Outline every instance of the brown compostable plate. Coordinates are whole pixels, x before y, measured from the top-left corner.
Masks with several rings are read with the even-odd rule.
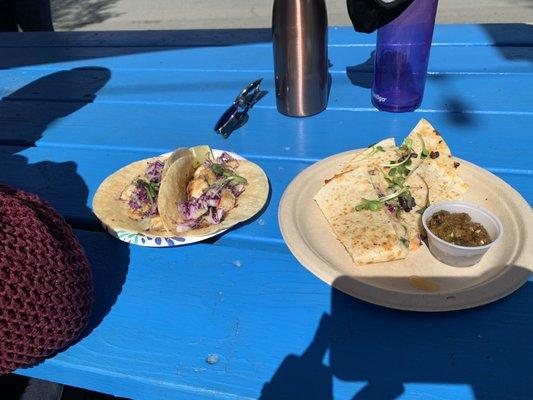
[[[533,212],[528,203],[509,185],[491,173],[471,163],[457,159],[462,164],[458,169],[459,174],[470,187],[463,200],[488,208],[501,219],[504,230],[502,240],[492,248],[476,266],[461,268],[445,265],[433,257],[425,244],[403,260],[359,266],[354,263],[333,232],[313,198],[324,184],[324,180],[335,174],[353,155],[354,150],[333,156],[313,164],[298,175],[287,188],[281,200],[279,210],[279,222],[282,234],[289,248],[301,264],[323,281],[352,296],[371,303],[391,308],[416,311],[446,311],[470,308],[493,302],[513,292],[527,281],[533,269]]]

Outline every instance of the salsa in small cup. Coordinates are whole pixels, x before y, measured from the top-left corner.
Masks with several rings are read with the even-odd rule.
[[[458,267],[465,267],[477,264],[486,252],[502,238],[503,228],[501,221],[491,212],[474,204],[458,201],[446,201],[428,207],[423,214],[422,219],[424,228],[427,233],[429,249],[438,260],[446,264]],[[453,230],[453,223],[462,223],[463,225]],[[446,224],[447,222],[451,224],[439,230],[439,224]],[[448,216],[451,222],[444,220]],[[464,218],[463,213],[471,218]],[[457,235],[463,235],[463,238],[458,238]],[[432,220],[433,216],[439,217]],[[455,243],[467,244],[460,245]]]

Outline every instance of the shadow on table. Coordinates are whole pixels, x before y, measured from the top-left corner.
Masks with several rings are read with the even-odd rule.
[[[322,316],[313,339],[303,354],[287,356],[262,391],[260,400],[315,400],[333,399],[333,378],[345,381],[367,382],[360,391],[341,397],[354,400],[393,400],[405,392],[404,383],[452,385],[469,385],[477,400],[516,399],[528,399],[533,391],[529,365],[533,357],[531,300],[533,296],[533,284],[529,281],[518,291],[507,298],[476,309],[441,313],[420,313],[391,310],[357,300],[332,288],[331,313]],[[349,285],[351,278],[343,276],[333,283],[341,288]],[[329,366],[324,357],[329,349]]]
[[[131,31],[79,32],[58,32],[0,33],[0,42],[3,46],[0,62],[0,69],[6,69],[25,66],[88,60],[145,53],[185,49],[209,46],[227,46],[271,42],[271,29],[256,28],[258,29],[208,29],[186,30]],[[32,51],[28,51],[25,47],[32,47]]]
[[[1,99],[0,106],[0,182],[34,193],[51,203],[67,220],[76,229],[94,229],[96,224],[91,212],[87,205],[88,187],[78,173],[75,161],[56,162],[48,161],[29,162],[27,158],[17,153],[25,151],[31,155],[31,149],[43,135],[49,125],[62,118],[71,114],[94,101],[97,92],[110,80],[111,73],[108,69],[99,67],[84,67],[52,73],[32,82]],[[115,302],[122,289],[129,262],[129,250],[128,246],[106,234],[98,234],[85,231],[76,231],[78,236],[89,258],[93,272],[94,290],[94,301],[91,319],[85,335],[98,326]],[[58,146],[51,150],[60,157],[62,147]],[[74,127],[71,134],[77,134]]]
[[[361,63],[357,65],[351,66],[346,67],[346,73],[352,85],[360,87],[366,89],[371,89],[373,84],[374,76],[375,50],[373,50],[367,59]]]
[[[522,60],[533,62],[533,25],[522,23],[514,23],[510,24],[484,24],[480,26],[490,35],[498,50],[506,59],[519,61]],[[531,7],[533,7],[533,2],[531,2]]]

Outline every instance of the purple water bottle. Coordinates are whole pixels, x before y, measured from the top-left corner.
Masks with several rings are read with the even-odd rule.
[[[376,108],[384,111],[395,112],[402,112],[413,111],[420,106],[423,95],[437,8],[438,0],[415,0],[397,19],[378,29],[375,59],[375,74],[372,92],[372,102]]]

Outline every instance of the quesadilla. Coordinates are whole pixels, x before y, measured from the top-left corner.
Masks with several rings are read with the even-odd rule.
[[[374,262],[389,261],[406,257],[408,252],[418,250],[422,231],[421,216],[427,205],[445,200],[461,199],[468,187],[459,176],[457,172],[457,165],[452,158],[449,148],[440,135],[426,120],[422,119],[399,147],[395,145],[394,139],[386,139],[358,153],[344,165],[338,173],[328,180],[314,198],[337,237],[357,264]]]

